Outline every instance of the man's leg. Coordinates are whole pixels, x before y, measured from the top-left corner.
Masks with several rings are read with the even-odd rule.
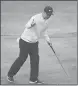
[[[38,42],[34,43],[31,43],[30,46],[30,54],[29,52],[30,58],[30,64],[31,68],[30,73],[30,81],[36,81],[38,79],[39,67],[39,57],[38,52],[39,54],[38,49]]]
[[[8,76],[13,77],[19,70],[26,60],[28,55],[28,44],[21,39],[20,39],[19,43],[19,47],[20,51],[19,56],[12,65],[8,73]]]

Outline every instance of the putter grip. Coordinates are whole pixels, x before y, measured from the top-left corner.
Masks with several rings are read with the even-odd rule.
[[[53,50],[54,54],[56,54],[53,48],[51,43],[48,42],[48,44],[51,48]]]
[[[52,46],[50,46],[54,53],[56,54]]]

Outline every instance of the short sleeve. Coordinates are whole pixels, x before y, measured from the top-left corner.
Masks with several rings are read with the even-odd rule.
[[[27,23],[25,26],[26,28],[31,27],[31,25],[35,23],[35,21],[34,17],[31,17],[31,18]]]

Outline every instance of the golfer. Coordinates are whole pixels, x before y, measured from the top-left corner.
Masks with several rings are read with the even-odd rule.
[[[38,46],[39,42],[38,42],[41,36],[44,36],[45,40],[46,38],[47,43],[51,44],[51,42],[49,36],[47,34],[48,24],[48,20],[51,16],[52,14],[53,16],[53,11],[52,7],[48,6],[46,6],[43,11],[44,12],[35,15],[31,17],[31,18],[27,23],[25,27],[25,29],[21,36],[20,35],[19,44],[19,50],[20,48],[19,56],[12,65],[7,75],[7,78],[9,82],[14,82],[14,77],[16,74],[20,69],[26,60],[28,56],[29,53],[30,57],[30,76],[29,83],[32,84],[42,84],[44,83],[40,81],[38,77],[39,73],[39,53]]]

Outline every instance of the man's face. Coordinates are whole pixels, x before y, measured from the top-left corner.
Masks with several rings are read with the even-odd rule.
[[[52,14],[50,13],[45,13],[46,15],[45,14],[45,19],[49,19],[50,18]]]
[[[46,17],[48,20],[51,16],[51,13],[47,13],[49,14],[45,14],[47,15]]]

